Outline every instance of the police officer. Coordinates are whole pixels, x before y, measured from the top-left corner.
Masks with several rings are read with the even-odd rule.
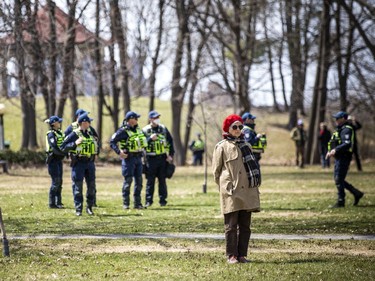
[[[197,139],[192,141],[189,147],[190,149],[193,153],[193,165],[195,166],[204,164],[203,163],[203,156],[205,149],[205,145],[202,139],[201,138],[201,134],[199,133],[197,133]]]
[[[64,132],[65,136],[68,136],[71,132],[79,127],[78,120],[79,116],[85,113],[89,114],[90,113],[86,111],[83,109],[77,109],[75,113],[76,119],[76,120],[71,123],[66,129]]]
[[[146,149],[146,161],[148,169],[146,176],[147,180],[146,191],[146,207],[153,205],[153,198],[155,182],[155,179],[158,178],[159,188],[159,202],[160,206],[166,206],[167,202],[166,200],[168,195],[166,181],[166,167],[167,161],[171,163],[173,160],[174,153],[173,138],[165,126],[160,123],[160,114],[154,110],[149,112],[149,124],[142,129],[147,138],[148,145]]]
[[[62,192],[63,174],[63,165],[62,161],[66,154],[60,150],[59,146],[61,145],[64,139],[64,135],[61,129],[61,123],[63,119],[56,116],[52,116],[44,122],[49,124],[50,128],[46,135],[46,149],[47,157],[46,162],[48,166],[48,172],[50,176],[52,181],[49,193],[49,208],[63,208],[61,192]]]
[[[65,152],[70,152],[72,172],[73,192],[74,202],[77,216],[81,216],[83,207],[83,180],[85,179],[87,187],[86,199],[87,203],[86,212],[90,215],[94,215],[92,208],[94,204],[96,185],[95,181],[96,177],[95,172],[95,156],[98,150],[96,142],[94,138],[89,132],[90,123],[93,119],[90,118],[87,113],[85,113],[79,116],[78,121],[79,127],[71,132],[65,139],[60,148]]]
[[[142,158],[144,150],[147,146],[147,141],[144,134],[138,125],[138,119],[140,115],[132,111],[127,111],[123,124],[112,136],[110,142],[110,147],[119,155],[122,160],[122,173],[124,180],[122,189],[123,203],[123,209],[129,209],[130,203],[129,194],[130,196],[130,188],[134,177],[135,182],[134,185],[134,209],[143,209],[143,206],[141,202],[142,180]],[[117,145],[118,141],[120,144],[120,149]]]
[[[64,132],[64,135],[67,136],[74,130],[78,129],[79,127],[78,118],[83,114],[87,114],[91,113],[83,109],[77,109],[75,113],[76,119],[76,120],[69,125]],[[99,154],[101,145],[99,137],[95,129],[90,125],[89,129],[88,130],[89,134],[93,136],[95,142],[98,150],[98,154]],[[97,191],[95,190],[94,204],[92,205],[95,207],[97,207],[96,202],[96,195]]]
[[[348,115],[346,112],[340,111],[333,115],[336,120],[337,129],[332,135],[331,139],[328,146],[328,152],[326,156],[328,158],[333,156],[335,158],[334,177],[335,183],[338,190],[338,199],[336,204],[331,207],[335,208],[344,207],[345,205],[345,189],[350,190],[348,191],[354,195],[354,206],[358,205],[360,199],[363,197],[364,193],[355,188],[355,187],[346,181],[345,180],[349,167],[352,157],[354,142],[354,131],[352,127],[347,123]]]
[[[242,116],[244,127],[242,130],[242,132],[244,136],[245,141],[251,144],[254,155],[259,164],[259,162],[261,158],[261,153],[264,153],[264,149],[266,148],[267,142],[265,134],[262,134],[256,133],[255,128],[256,124],[255,123],[256,116],[253,115],[249,113],[244,113]]]

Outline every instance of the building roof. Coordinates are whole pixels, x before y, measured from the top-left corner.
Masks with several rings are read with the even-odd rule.
[[[50,39],[50,21],[48,7],[46,6],[41,6],[37,13],[36,26],[37,32],[42,43],[48,43]],[[68,35],[67,30],[68,28],[69,16],[58,7],[55,7],[56,29],[57,44],[63,44],[66,40]],[[95,39],[95,34],[87,29],[84,25],[80,24],[76,19],[76,29],[75,44],[94,43]],[[12,33],[0,39],[3,44],[10,45],[15,43],[14,34]],[[23,39],[27,42],[31,42],[32,38],[30,33],[24,30],[23,33]],[[101,39],[100,41],[104,42],[105,40]]]

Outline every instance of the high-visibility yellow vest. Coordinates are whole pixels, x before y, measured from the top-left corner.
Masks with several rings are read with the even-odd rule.
[[[48,134],[51,132],[54,133],[55,136],[57,141],[57,146],[60,147],[64,140],[64,134],[61,129],[57,130],[51,130],[47,132],[46,137],[46,152],[51,152],[53,151],[49,144],[48,138]]]
[[[124,128],[126,132],[128,135],[128,139],[126,140],[121,140],[120,142],[120,146],[121,150],[127,150],[127,152],[136,153],[136,152],[140,152],[145,148],[147,147],[147,141],[146,137],[142,131],[138,127],[135,132],[128,129]]]
[[[166,135],[166,128],[162,125],[158,125],[158,131],[156,132],[157,136],[157,139],[155,140],[150,139],[150,140],[146,149],[146,154],[149,155],[160,155],[169,153],[169,143],[167,142]],[[149,138],[154,132],[152,131],[152,127],[150,124],[143,128],[143,130],[144,134]]]
[[[259,153],[263,153],[265,148],[266,148],[267,144],[266,138],[264,134],[264,137],[260,138],[257,142],[252,145],[251,144],[253,152]],[[243,127],[246,128],[250,130],[256,134],[255,130],[250,127],[246,125]]]
[[[200,151],[204,150],[204,142],[202,140],[198,139],[199,140],[195,140],[192,148],[193,151]]]
[[[97,144],[94,138],[91,134],[88,134],[88,137],[85,136],[80,129],[73,130],[77,135],[83,139],[82,143],[78,145],[76,149],[70,152],[74,155],[86,157],[90,157],[97,154],[97,148],[98,150]]]
[[[352,127],[348,125],[344,125],[340,130],[336,130],[332,135],[330,140],[328,143],[328,151],[329,151],[335,148],[341,144],[342,144],[342,141],[340,137],[340,132],[343,130],[341,129],[347,128],[351,130],[352,131],[351,138],[351,146],[348,151],[351,152],[353,151],[354,139],[354,131]]]

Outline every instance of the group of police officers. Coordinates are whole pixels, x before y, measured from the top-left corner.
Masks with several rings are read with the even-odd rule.
[[[127,112],[121,127],[111,136],[110,147],[122,158],[122,175],[124,179],[122,189],[123,209],[130,209],[130,189],[134,177],[133,208],[138,209],[148,208],[154,203],[153,199],[156,177],[158,181],[159,206],[166,206],[168,194],[166,180],[166,165],[173,162],[174,150],[173,139],[167,128],[160,123],[160,114],[154,110],[148,113],[149,124],[141,129],[138,124],[138,119],[140,115],[133,111]],[[81,216],[83,207],[83,179],[87,184],[86,203],[86,211],[89,215],[93,215],[92,208],[96,206],[95,159],[100,147],[99,138],[94,128],[90,125],[92,120],[84,109],[77,109],[76,114],[76,120],[63,133],[61,129],[62,119],[57,116],[52,116],[45,121],[50,125],[50,129],[47,133],[46,138],[48,171],[52,181],[49,193],[49,208],[63,208],[61,196],[63,172],[62,161],[68,154],[70,158],[72,171],[71,175],[74,203],[77,216]],[[332,207],[345,207],[345,188],[354,195],[354,205],[357,205],[364,194],[352,185],[345,181],[352,156],[355,139],[353,129],[347,121],[349,115],[345,112],[341,111],[332,116],[336,119],[337,129],[332,135],[328,148],[327,158],[335,157],[334,179],[338,190],[338,202]],[[242,117],[244,127],[242,131],[245,140],[251,144],[255,158],[259,161],[267,146],[266,134],[260,134],[255,131],[255,116],[246,112]],[[192,151],[200,151],[200,159],[195,157],[194,165],[202,163],[201,158],[204,151],[204,144],[198,135],[197,145],[190,145]],[[141,202],[142,180],[142,173],[147,175],[145,207]]]
[[[126,113],[121,127],[114,133],[110,141],[110,147],[122,158],[122,174],[124,178],[122,192],[124,209],[130,209],[130,188],[134,177],[134,209],[140,209],[144,208],[141,202],[142,178],[142,172],[147,169],[146,176],[147,180],[146,191],[146,207],[150,207],[153,203],[153,198],[155,181],[157,177],[159,184],[159,203],[162,207],[167,205],[166,165],[173,162],[174,149],[172,136],[164,125],[160,124],[160,114],[154,110],[149,113],[149,124],[141,130],[138,125],[138,119],[140,115],[132,111]],[[83,181],[85,180],[87,188],[86,197],[86,211],[89,215],[93,215],[93,209],[96,205],[95,158],[98,154],[100,145],[98,135],[95,130],[90,124],[93,120],[88,116],[88,112],[80,108],[76,112],[76,120],[63,133],[61,129],[62,118],[53,115],[45,121],[51,127],[46,135],[47,159],[48,171],[52,181],[49,193],[49,208],[63,208],[61,196],[63,172],[62,161],[67,155],[71,160],[71,168],[72,188],[76,215],[81,217],[83,208]]]

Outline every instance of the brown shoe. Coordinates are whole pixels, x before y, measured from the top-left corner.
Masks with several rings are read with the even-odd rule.
[[[238,262],[243,263],[250,263],[250,260],[249,260],[244,257],[238,257]]]
[[[239,262],[240,261],[238,261],[236,256],[230,256],[227,261],[229,264],[235,264]]]

